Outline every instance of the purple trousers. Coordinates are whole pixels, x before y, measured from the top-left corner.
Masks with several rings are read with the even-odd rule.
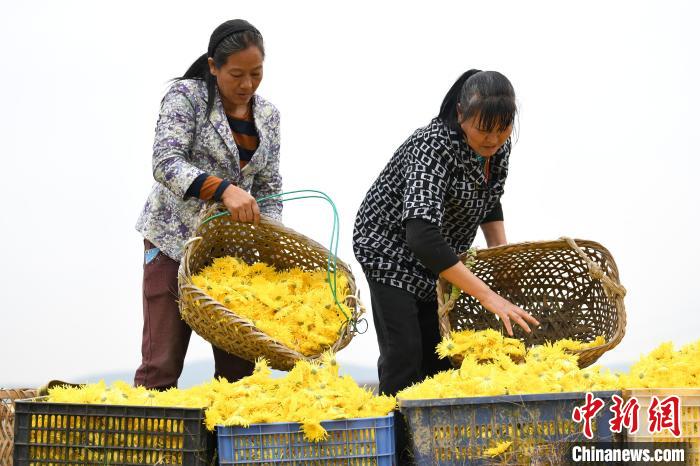
[[[135,375],[133,385],[162,390],[176,386],[181,374],[192,330],[181,318],[179,313],[177,276],[179,263],[159,251],[155,257],[148,257],[144,262],[143,287],[143,311],[142,362]],[[214,377],[223,377],[232,382],[253,373],[254,363],[230,354],[212,345],[215,363]],[[145,250],[149,251],[156,247],[144,239]]]

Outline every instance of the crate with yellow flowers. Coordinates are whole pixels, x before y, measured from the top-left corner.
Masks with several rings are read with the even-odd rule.
[[[588,441],[584,436],[581,425],[572,421],[572,413],[575,407],[584,406],[586,393],[582,392],[560,393],[492,396],[444,399],[399,399],[399,406],[408,423],[411,449],[416,464],[490,466],[495,465],[524,466],[536,464],[551,465],[564,464],[570,443]],[[601,410],[592,421],[593,442],[620,443],[622,437],[611,432],[609,424],[612,414],[609,410]],[[592,394],[610,406],[612,396],[620,391],[599,391]]]
[[[326,439],[319,441],[311,441],[307,439],[301,423],[274,423],[256,424],[245,427],[217,427],[219,465],[280,464],[306,464],[374,466],[393,466],[395,462],[394,428],[393,413],[383,417],[324,421],[320,424],[326,432]]]
[[[253,375],[218,389],[219,395],[207,411],[207,426],[216,426],[220,465],[264,464],[269,465],[283,464],[364,465],[393,466],[395,453],[393,412],[397,401],[392,397],[374,394],[369,388],[359,386],[349,375],[341,375],[334,355],[326,352],[319,361],[298,361],[289,373],[280,378],[272,378],[270,369],[265,360],[257,361]]]
[[[590,344],[573,351],[577,355],[579,367],[586,367],[594,363],[599,357],[619,344],[625,333],[626,317],[623,299],[626,291],[620,283],[618,269],[610,252],[597,242],[567,238],[554,241],[524,242],[480,250],[473,249],[462,254],[460,258],[472,272],[498,294],[532,314],[542,325],[529,335],[516,325],[512,325],[515,337],[525,343],[526,347],[568,339]],[[446,338],[454,331],[492,329],[502,331],[502,323],[492,312],[487,312],[475,298],[465,294],[441,277],[437,283],[438,310],[441,334]],[[462,360],[457,355],[452,361],[457,367]]]
[[[689,466],[700,466],[700,387],[694,388],[681,388],[647,388],[627,389],[623,390],[623,397],[626,402],[635,399],[639,407],[638,428],[635,432],[625,431],[625,441],[632,445],[640,442],[654,445],[657,448],[661,448],[670,443],[685,444],[685,464]],[[659,429],[654,429],[651,423],[655,412],[660,413],[665,410],[669,415],[667,428]],[[678,407],[677,411],[668,403],[674,397],[677,401]],[[678,427],[678,436],[674,436],[673,428]],[[678,375],[678,380],[687,374]]]
[[[45,465],[163,465],[204,466],[213,464],[213,441],[204,424],[205,414],[203,409],[139,406],[108,405],[46,402],[44,398],[21,400],[15,403],[15,425],[14,466]]]
[[[309,238],[273,220],[262,217],[259,224],[234,222],[228,214],[214,206],[204,212],[195,237],[186,244],[179,272],[179,292],[181,316],[195,332],[216,346],[230,353],[251,361],[261,357],[266,359],[273,369],[290,370],[296,361],[318,359],[325,350],[336,352],[348,345],[357,329],[357,323],[364,309],[359,300],[356,284],[349,267],[327,249]]]
[[[414,452],[419,464],[470,465],[501,465],[562,464],[567,447],[574,441],[587,440],[585,434],[590,434],[594,441],[620,442],[620,434],[613,435],[609,423],[613,412],[604,408],[620,390],[620,376],[600,366],[578,367],[578,356],[570,351],[585,343],[569,340],[560,340],[526,348],[522,341],[505,337],[493,329],[456,332],[438,344],[437,353],[444,358],[459,354],[462,361],[460,367],[441,371],[397,393],[400,409],[407,421]],[[583,408],[585,413],[595,413],[588,432],[586,422],[574,422],[574,408]],[[589,393],[598,399],[586,398]]]

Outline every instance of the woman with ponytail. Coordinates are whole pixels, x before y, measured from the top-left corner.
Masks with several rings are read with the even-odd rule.
[[[436,296],[436,279],[441,276],[465,292],[479,300],[486,310],[498,315],[510,336],[515,323],[528,332],[539,324],[531,315],[495,293],[460,262],[457,255],[470,247],[480,226],[489,247],[505,244],[506,238],[500,199],[504,189],[511,147],[511,135],[517,111],[514,89],[508,79],[499,72],[469,70],[458,79],[445,96],[438,115],[426,126],[415,131],[397,150],[369,190],[356,215],[353,240],[355,255],[367,278],[380,355],[378,363],[380,393],[391,395],[450,366],[449,361],[438,359],[435,349],[440,340]],[[411,463],[406,451],[405,430],[400,420],[396,429],[400,464]]]
[[[268,200],[258,204],[255,199],[281,192],[281,178],[279,170],[279,153],[280,143],[279,114],[277,108],[255,93],[263,77],[264,45],[261,33],[247,21],[238,19],[225,22],[216,28],[210,38],[207,52],[195,61],[181,78],[176,79],[162,100],[153,149],[153,174],[155,182],[136,225],[137,230],[143,235],[145,247],[143,286],[143,313],[142,362],[135,375],[135,384],[149,388],[164,389],[177,386],[192,330],[180,318],[177,301],[177,273],[185,242],[191,237],[197,225],[198,214],[208,201],[222,201],[234,220],[258,223],[261,214],[280,221],[282,210],[281,201]],[[215,360],[215,375],[233,381],[252,373],[253,364],[212,346]]]

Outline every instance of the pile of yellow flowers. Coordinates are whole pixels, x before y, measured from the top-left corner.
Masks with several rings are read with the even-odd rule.
[[[174,407],[191,408],[203,408],[211,405],[213,393],[203,388],[209,384],[199,386],[184,390],[175,388],[164,391],[150,390],[143,387],[132,387],[128,382],[118,381],[108,387],[103,381],[96,383],[77,386],[60,386],[54,387],[49,390],[48,402],[87,404],[96,404],[130,406]]]
[[[456,356],[461,358],[470,357],[481,362],[487,362],[495,359],[503,355],[508,356],[515,361],[522,361],[526,353],[525,345],[518,339],[504,337],[501,333],[492,329],[481,331],[464,330],[457,332],[452,332],[438,344],[436,351],[440,358],[454,357]]]
[[[519,364],[513,361],[509,353],[501,352],[497,349],[488,352],[488,358],[482,358],[483,354],[466,353],[460,368],[441,372],[398,393],[397,397],[404,399],[424,399],[521,394],[594,390],[611,390],[617,387],[618,377],[599,367],[579,369],[577,361],[578,357],[570,352],[570,348],[578,346],[569,340],[559,342],[535,346],[525,352],[524,361]],[[508,348],[512,348],[512,344],[507,342]]]
[[[620,374],[620,386],[624,388],[687,388],[700,387],[700,340],[682,347],[676,351],[672,342],[667,342],[662,344],[647,355],[641,357],[630,369],[628,373]]]
[[[214,262],[192,278],[193,284],[239,316],[247,318],[260,330],[280,343],[307,356],[319,355],[337,341],[342,325],[347,321],[334,299],[327,282],[327,270],[306,271],[300,268],[278,271],[271,266],[260,262],[250,265],[234,257],[215,258]],[[344,274],[338,273],[336,286],[338,299],[341,303],[348,292],[348,280]],[[352,311],[342,303],[344,313],[350,316]]]
[[[695,387],[700,386],[700,341],[686,345],[675,352],[672,343],[664,343],[633,365],[628,374],[612,373],[598,365],[582,369],[578,368],[578,357],[571,352],[604,343],[601,336],[592,342],[584,343],[567,339],[548,344],[534,346],[525,351],[516,340],[504,337],[492,330],[474,332],[469,330],[452,334],[438,345],[437,352],[441,357],[456,356],[465,357],[460,368],[441,372],[398,393],[397,397],[404,399],[425,399],[583,391],[618,390],[625,388],[656,388]],[[524,354],[524,358],[520,364],[517,358]]]
[[[442,358],[451,357],[472,357],[480,362],[489,362],[503,355],[507,355],[516,362],[522,362],[526,355],[526,348],[521,340],[505,337],[498,331],[491,329],[481,331],[465,330],[452,332],[439,343],[436,349],[437,354]],[[599,336],[590,342],[582,342],[569,339],[564,339],[557,341],[556,346],[564,351],[572,352],[605,344],[605,337]]]
[[[339,376],[338,366],[334,356],[330,354],[324,354],[321,364],[300,360],[287,375],[280,379],[271,379],[270,370],[265,361],[258,361],[253,375],[233,384],[229,384],[220,392],[206,413],[207,426],[211,429],[216,425],[246,426],[253,423],[284,422],[300,422],[306,439],[317,442],[326,438],[327,433],[321,425],[321,420],[330,420],[386,416],[395,408],[396,402],[395,397],[383,396],[375,396],[370,389],[360,387],[349,375]]]
[[[396,402],[392,396],[374,396],[371,390],[361,387],[348,375],[339,376],[339,368],[334,355],[325,352],[320,362],[298,361],[290,372],[280,378],[271,378],[271,371],[265,360],[257,361],[252,375],[233,383],[220,379],[187,389],[172,389],[162,392],[148,390],[142,387],[134,388],[123,382],[117,382],[111,388],[102,383],[86,385],[81,387],[57,387],[50,390],[48,401],[90,404],[103,404],[206,408],[206,426],[212,431],[216,425],[235,426],[247,426],[258,423],[285,422],[300,422],[306,439],[319,442],[328,436],[320,421],[343,419],[386,416],[394,409]]]

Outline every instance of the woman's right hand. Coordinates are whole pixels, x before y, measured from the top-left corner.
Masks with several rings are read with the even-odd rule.
[[[456,264],[441,272],[440,275],[451,283],[478,300],[485,308],[499,317],[503,323],[509,335],[513,337],[512,322],[514,322],[524,329],[528,333],[532,332],[528,322],[535,326],[540,326],[539,322],[527,312],[500,296],[492,290],[480,279],[473,274],[462,262],[458,261]]]
[[[532,332],[527,322],[536,326],[541,324],[530,314],[491,290],[485,297],[479,300],[484,307],[498,316],[505,326],[509,336],[513,336],[512,326],[512,322],[514,322],[524,329],[528,333]]]
[[[229,185],[221,196],[221,200],[231,215],[233,221],[239,221],[248,223],[252,222],[257,225],[260,220],[260,212],[259,207],[255,199],[246,191],[234,185]]]

